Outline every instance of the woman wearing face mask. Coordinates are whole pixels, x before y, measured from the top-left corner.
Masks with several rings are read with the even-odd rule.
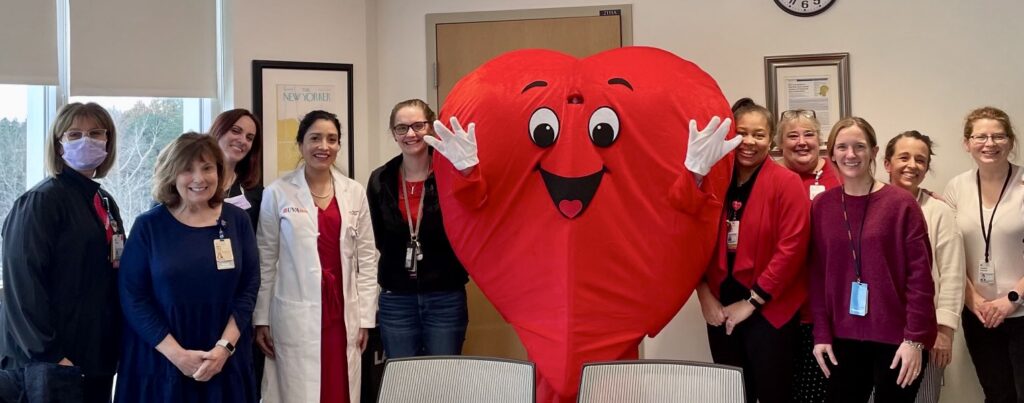
[[[468,280],[467,273],[456,257],[444,231],[436,184],[431,167],[431,154],[422,138],[434,135],[432,123],[437,117],[425,102],[415,99],[402,102],[394,106],[389,121],[393,138],[398,143],[401,154],[373,172],[368,183],[368,195],[377,248],[381,251],[379,281],[382,288],[379,317],[382,340],[387,357],[396,358],[420,355],[456,355],[461,353],[468,320],[465,286]],[[406,259],[413,235],[420,250],[414,251],[412,256],[423,255],[422,259]]]
[[[216,118],[210,128],[209,134],[215,138],[224,154],[226,202],[246,210],[255,230],[258,220],[263,188],[261,184],[262,142],[262,129],[259,119],[246,109],[234,109],[222,113]]]
[[[262,271],[262,279],[255,316],[257,343],[267,356],[262,394],[266,402],[356,402],[360,400],[361,356],[368,339],[368,330],[376,326],[378,288],[377,283],[377,253],[366,194],[362,186],[339,171],[334,165],[340,146],[341,126],[335,114],[317,110],[308,113],[300,122],[296,138],[304,163],[299,169],[286,174],[268,186],[264,193],[258,234]]]
[[[952,179],[945,190],[945,198],[954,209],[965,247],[967,274],[965,306],[970,312],[963,315],[964,337],[987,402],[1024,402],[1024,311],[1021,307],[1024,302],[1024,265],[1021,261],[1021,241],[1024,237],[1024,186],[1021,168],[1008,160],[1016,144],[1016,137],[1008,115],[998,108],[984,107],[970,112],[965,120],[962,145],[978,166]]]
[[[956,223],[954,211],[933,193],[920,187],[930,167],[932,153],[932,139],[914,129],[900,134],[889,141],[886,147],[884,164],[889,176],[889,183],[906,190],[916,197],[926,219],[933,258],[932,277],[935,284],[935,300],[938,328],[936,341],[930,352],[930,363],[925,369],[917,403],[938,402],[943,371],[951,360],[953,336],[960,323],[960,314],[963,304],[965,265],[964,260],[963,241]]]
[[[67,380],[54,393],[57,401],[73,401],[83,397],[86,402],[106,402],[110,400],[111,383],[116,369],[120,336],[121,313],[117,295],[117,272],[125,234],[118,208],[113,198],[94,180],[104,177],[114,165],[117,136],[111,116],[96,103],[72,103],[61,109],[46,140],[46,166],[48,177],[16,200],[3,225],[3,302],[0,306],[0,354],[4,369],[15,369],[39,363],[58,364],[67,368],[53,368]]]
[[[828,154],[843,179],[843,186],[824,192],[813,201],[811,210],[812,238],[810,275],[811,305],[814,319],[815,357],[822,371],[829,380],[827,402],[867,402],[873,389],[878,402],[914,402],[920,383],[920,374],[928,359],[923,350],[934,345],[936,334],[936,319],[930,247],[925,219],[917,202],[908,192],[875,181],[872,168],[878,148],[874,130],[865,119],[851,117],[837,121],[829,137]]]
[[[258,256],[254,234],[244,211],[223,201],[224,166],[222,153],[213,138],[205,134],[185,133],[165,147],[157,158],[154,176],[153,197],[161,204],[137,217],[127,244],[120,276],[120,300],[125,317],[124,336],[116,393],[116,402],[256,402],[256,386],[251,368],[252,314],[259,285]]]
[[[782,152],[781,164],[799,175],[808,198],[812,200],[822,192],[842,185],[833,165],[819,155],[820,125],[813,110],[798,109],[782,112],[776,132],[776,141]],[[806,302],[801,308],[801,317],[795,374],[792,396],[793,402],[804,403],[818,403],[824,401],[826,380],[819,369],[812,352],[813,347],[812,319],[809,306]]]
[[[797,176],[768,158],[773,130],[770,112],[745,97],[733,106],[737,135],[743,139],[734,153],[736,160],[732,181],[727,192],[720,239],[717,245],[717,258],[713,260],[697,290],[707,327],[711,351],[715,362],[743,367],[747,402],[790,402],[796,340],[799,321],[798,312],[807,295],[804,266],[809,234],[809,215],[794,213],[808,211],[810,203]]]

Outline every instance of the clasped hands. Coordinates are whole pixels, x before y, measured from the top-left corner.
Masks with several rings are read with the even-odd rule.
[[[208,351],[190,350],[182,349],[173,356],[172,362],[183,374],[200,382],[205,382],[210,380],[214,376],[221,372],[225,363],[231,354],[226,348],[216,345]]]
[[[1002,324],[1006,317],[1015,311],[1017,306],[1010,302],[1004,295],[991,300],[987,300],[975,293],[970,293],[967,297],[968,301],[967,306],[983,325],[986,329],[992,329]]]
[[[725,325],[726,335],[731,335],[736,326],[751,316],[756,309],[755,306],[746,300],[741,300],[733,303],[727,306],[723,306],[718,299],[711,294],[706,285],[701,285],[697,291],[700,304],[705,321],[710,325],[716,327]]]

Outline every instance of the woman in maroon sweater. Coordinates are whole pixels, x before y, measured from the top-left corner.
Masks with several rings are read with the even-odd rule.
[[[873,388],[878,402],[913,402],[920,384],[920,374],[928,358],[921,350],[934,344],[937,327],[933,300],[934,288],[931,275],[931,255],[925,219],[914,197],[906,192],[874,180],[873,166],[878,149],[876,136],[871,125],[860,117],[841,119],[833,128],[828,141],[828,155],[843,179],[843,186],[825,192],[812,202],[811,303],[814,321],[815,357],[829,382],[827,402],[867,402]]]
[[[706,321],[710,347],[714,362],[743,367],[747,402],[790,402],[799,322],[798,310],[807,297],[804,266],[809,234],[809,199],[798,176],[767,157],[773,131],[769,111],[745,97],[733,106],[737,133],[743,140],[735,152],[736,162],[724,209],[717,252],[697,292]]]

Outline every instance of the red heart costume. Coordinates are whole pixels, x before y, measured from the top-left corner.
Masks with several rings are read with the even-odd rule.
[[[434,164],[446,230],[456,253],[482,291],[517,332],[539,372],[538,401],[574,401],[583,362],[635,358],[642,337],[656,334],[672,319],[697,285],[711,256],[732,164],[731,154],[715,165],[698,189],[691,173],[684,168],[690,119],[702,129],[714,116],[731,117],[730,108],[715,81],[697,66],[664,50],[628,46],[580,59],[549,50],[520,50],[496,57],[459,81],[441,109],[442,123],[453,117],[476,124],[479,164],[465,177],[437,152]]]

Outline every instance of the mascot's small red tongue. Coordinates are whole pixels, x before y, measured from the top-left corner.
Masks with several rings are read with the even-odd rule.
[[[439,153],[435,153],[435,167],[446,231],[457,255],[486,296],[516,331],[538,369],[538,401],[574,401],[582,363],[592,361],[634,358],[643,336],[655,334],[672,318],[692,292],[709,261],[721,213],[721,203],[729,178],[731,157],[716,165],[698,188],[684,167],[690,118],[703,128],[713,116],[730,117],[729,107],[713,79],[695,65],[660,49],[632,47],[611,50],[583,59],[545,50],[516,51],[497,57],[463,78],[450,93],[440,114],[442,123],[454,115],[465,125],[475,121],[480,164],[465,178]]]
[[[558,208],[560,212],[564,215],[569,218],[573,218],[582,211],[583,203],[579,200],[561,200],[558,204]]]

